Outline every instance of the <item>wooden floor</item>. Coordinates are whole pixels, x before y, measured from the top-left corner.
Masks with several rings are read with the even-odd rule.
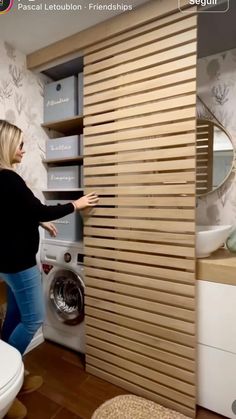
[[[44,380],[43,386],[36,392],[20,397],[20,400],[24,403],[28,410],[27,419],[90,419],[94,410],[105,401],[120,394],[127,394],[127,391],[106,382],[89,374],[84,371],[84,360],[77,353],[53,343],[49,342],[44,342],[24,357],[25,368],[34,374],[39,374],[43,376]],[[206,410],[199,408],[197,414],[197,419],[219,419],[223,417]]]

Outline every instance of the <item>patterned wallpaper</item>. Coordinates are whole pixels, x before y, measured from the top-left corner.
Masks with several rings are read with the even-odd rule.
[[[198,60],[198,94],[203,101],[229,133],[232,138],[235,149],[236,147],[236,53],[236,49],[203,58]],[[198,224],[231,224],[236,225],[236,182],[235,173],[233,172],[229,179],[216,191],[205,197],[198,198],[197,215],[197,220]],[[197,111],[198,116],[202,118],[212,118],[200,102],[198,102]]]
[[[40,125],[43,121],[43,91],[44,85],[47,80],[45,76],[36,74],[26,69],[26,56],[20,52],[16,50],[6,42],[0,41],[0,118],[5,119],[17,125],[23,130],[26,154],[17,170],[37,197],[42,200],[44,199],[41,191],[46,188],[46,169],[42,162],[43,156],[44,158],[46,134]]]

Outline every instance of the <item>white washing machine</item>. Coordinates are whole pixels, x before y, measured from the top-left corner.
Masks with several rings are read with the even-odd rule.
[[[50,242],[50,240],[43,240],[41,248],[42,278],[46,311],[46,316],[43,328],[43,333],[45,338],[53,341],[73,349],[79,352],[85,353],[84,309],[84,293],[83,270],[83,255],[78,244],[74,243],[67,245],[63,242],[55,244]]]

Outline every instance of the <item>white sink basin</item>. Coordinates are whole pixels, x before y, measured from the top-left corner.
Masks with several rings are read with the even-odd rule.
[[[207,257],[213,252],[223,245],[228,237],[232,229],[232,225],[214,225],[212,226],[197,226],[196,239],[196,258],[202,258]]]

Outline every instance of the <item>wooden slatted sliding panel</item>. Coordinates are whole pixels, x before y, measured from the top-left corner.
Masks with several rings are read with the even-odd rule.
[[[197,150],[197,162],[196,185],[196,191],[198,195],[201,195],[208,192],[212,190],[213,174],[213,144],[214,128],[214,124],[210,121],[198,120],[197,125],[197,140],[196,144]]]
[[[152,20],[92,46],[85,51],[84,144],[84,171],[86,193],[95,190],[100,194],[99,207],[93,210],[85,222],[86,333],[87,345],[86,365],[87,371],[137,394],[193,417],[195,413],[195,281],[195,169],[196,123],[195,118],[196,96],[196,17],[193,10],[189,13],[180,13],[176,8],[176,1],[166,0],[173,9],[169,15],[163,17],[159,12],[159,1],[156,2],[156,16],[152,16]]]

